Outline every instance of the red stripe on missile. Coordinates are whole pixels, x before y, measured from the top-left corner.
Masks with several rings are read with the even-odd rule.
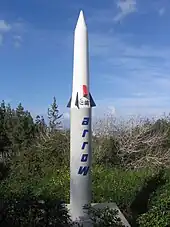
[[[83,96],[87,96],[88,94],[88,90],[86,85],[83,85]]]

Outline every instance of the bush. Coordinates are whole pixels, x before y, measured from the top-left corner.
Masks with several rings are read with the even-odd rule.
[[[134,198],[137,192],[141,188],[145,181],[147,179],[153,175],[152,171],[148,169],[144,170],[132,171],[126,171],[118,169],[106,168],[99,166],[97,166],[92,169],[92,197],[94,203],[99,202],[116,202],[119,206],[122,204],[130,205]],[[23,171],[19,172],[13,172],[13,174],[1,184],[0,191],[1,196],[5,193],[5,195],[20,195],[25,194],[29,191],[31,191],[36,195],[41,195],[52,198],[57,197],[62,199],[67,202],[69,201],[69,192],[70,182],[69,169],[67,168],[60,169],[54,166],[46,168],[43,175],[39,176],[39,175],[35,170],[34,174],[30,173],[26,169],[23,164]]]
[[[149,167],[151,168],[164,166],[165,167],[170,166],[170,154],[169,150],[170,146],[170,116],[165,116],[157,120],[138,117],[127,120],[119,118],[115,118],[114,116],[106,116],[108,117],[98,121],[94,125],[94,133],[95,137],[93,142],[94,146],[94,160],[98,164],[103,164],[107,165],[109,164],[122,166],[127,169],[136,169]]]
[[[98,166],[92,170],[93,182],[92,188],[93,192],[93,201],[94,203],[103,202],[116,202],[118,206],[122,207],[122,205],[125,206],[129,206],[134,199],[137,193],[140,189],[146,180],[147,179],[153,175],[153,171],[148,169],[145,169],[136,171],[130,170],[132,171],[127,171],[119,169],[106,168],[99,166]]]
[[[15,160],[11,166],[11,172],[9,177],[0,184],[0,196],[7,199],[16,196],[19,198],[30,193],[31,192],[33,196],[52,200],[58,197],[66,203],[69,203],[69,191],[70,184],[69,167],[63,163],[60,163],[59,151],[62,150],[62,143],[60,147],[58,144],[61,138],[62,137],[58,137],[58,142],[56,142],[55,149],[53,149],[53,145],[51,145],[54,138],[46,141],[39,146],[34,146],[29,149],[22,152],[20,157],[16,157]],[[97,165],[92,168],[92,202],[96,203],[109,202],[116,202],[116,203],[127,218],[130,214],[129,208],[140,190],[146,182],[146,181],[154,176],[157,171],[150,169],[129,170],[100,166],[102,165]]]
[[[137,204],[137,207],[142,208],[143,202],[147,203],[148,199],[152,198],[151,199],[150,204],[150,208],[152,208],[154,200],[154,207],[156,204],[156,202],[161,194],[164,187],[160,187],[157,191],[161,191],[150,198],[150,194],[154,189],[154,182],[159,183],[159,177],[161,180],[161,175],[159,176],[159,171],[152,170],[146,169],[135,171],[127,171],[119,169],[105,168],[100,166],[96,166],[96,167],[92,169],[92,202],[96,203],[109,202],[116,202],[116,203],[129,221],[135,217],[135,223],[136,221],[136,216],[132,217],[129,215],[137,215],[132,211],[140,212],[134,205]],[[24,199],[29,193],[37,198],[43,198],[43,200],[49,200],[51,201],[59,198],[65,202],[65,203],[69,203],[69,187],[70,183],[69,176],[69,169],[63,167],[62,171],[56,168],[55,170],[54,166],[51,169],[47,167],[44,175],[41,179],[38,174],[32,175],[26,174],[26,172],[16,173],[16,176],[14,172],[12,176],[4,181],[3,182],[0,187],[0,194],[1,198],[7,199],[9,202],[9,198],[22,198],[24,195]],[[141,225],[147,218],[146,216],[142,220],[142,216],[138,221]],[[148,214],[152,215],[155,210],[150,209]],[[145,188],[144,195],[139,192]],[[147,184],[152,184],[151,186],[147,186]],[[156,212],[161,215],[163,213]],[[148,210],[142,211],[142,212],[146,212]],[[132,206],[133,204],[133,209],[131,211]],[[169,201],[166,198],[165,201]],[[104,220],[108,220],[106,217]],[[168,172],[166,177],[168,177]],[[163,203],[163,208],[165,205]],[[169,181],[166,182],[169,184]],[[148,216],[148,220],[150,217]],[[23,170],[24,172],[24,165]]]
[[[8,198],[10,196],[23,196],[21,195],[26,194],[29,192],[36,196],[42,196],[46,198],[52,198],[50,199],[60,198],[66,202],[70,201],[69,200],[69,184],[70,186],[69,177],[69,173],[68,169],[63,168],[62,170],[50,168],[48,168],[42,178],[35,174],[35,176],[30,176],[26,171],[19,174],[19,173],[15,175],[14,174],[0,184],[0,195],[4,197],[4,198]]]
[[[12,197],[5,200],[1,199],[0,204],[1,204],[0,209],[0,226],[5,227],[29,227],[27,226],[34,227],[69,227],[73,226],[82,227],[80,223],[76,222],[72,222],[70,216],[66,207],[64,203],[59,200],[51,200],[46,198],[40,197],[36,197],[30,193],[21,197]],[[124,226],[120,219],[117,215],[118,215],[118,211],[107,208],[103,209],[103,210],[86,207],[88,213],[95,227],[107,227],[111,226],[118,227],[122,227]]]
[[[1,226],[4,227],[24,227],[28,226],[33,227],[31,226],[42,227],[49,226],[54,227],[52,226],[64,227],[71,226],[71,221],[67,211],[63,203],[57,200],[51,201],[45,199],[39,198],[34,197],[33,195],[29,194],[30,195],[26,195],[21,198],[14,197],[6,199],[5,201],[1,201],[1,216],[0,214],[1,220]]]
[[[164,176],[165,181],[166,179],[166,184],[161,187],[155,192],[153,194],[149,201],[148,206],[149,211],[139,216],[137,220],[138,222],[141,227],[165,227],[170,226],[170,179],[169,170],[167,170]]]
[[[168,210],[166,206],[165,206],[166,208],[165,209],[162,205],[161,207],[154,207],[146,213],[142,214],[138,219],[139,226],[142,227],[165,227],[170,226],[170,207],[169,205]]]
[[[69,180],[68,155],[68,140],[67,136],[61,133],[57,133],[49,137],[47,135],[44,137],[39,139],[35,145],[27,149],[21,151],[20,156],[15,157],[12,162],[10,168],[10,174],[7,179],[3,181],[0,187],[0,194],[4,194],[2,193],[5,192],[5,197],[11,194],[20,195],[25,194],[29,191],[33,191],[35,195],[45,195],[45,194],[53,196],[54,195],[61,198],[68,200],[69,184]]]
[[[108,137],[103,136],[98,138],[93,137],[92,143],[93,147],[93,161],[94,165],[101,165],[113,167],[114,166],[120,166],[121,164],[121,160],[119,156],[118,155],[118,144],[114,137],[112,136],[106,136]]]
[[[89,206],[88,211],[88,213],[91,217],[92,222],[94,223],[93,227],[125,227],[125,226],[122,222],[120,218],[119,216],[118,218],[118,210],[114,209],[110,209],[109,207],[103,208],[105,209],[101,209],[91,208]]]

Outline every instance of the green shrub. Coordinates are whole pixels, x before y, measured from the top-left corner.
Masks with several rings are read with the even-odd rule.
[[[15,157],[10,167],[10,174],[7,179],[3,181],[0,187],[0,194],[3,194],[4,191],[7,198],[9,194],[21,195],[26,193],[31,190],[36,195],[54,195],[68,201],[69,189],[69,178],[68,157],[67,153],[68,153],[67,145],[68,139],[65,135],[60,133],[56,133],[50,137],[40,138],[36,145],[32,146],[28,149],[21,151],[20,156]]]
[[[153,171],[148,169],[139,170],[135,171],[131,170],[132,171],[126,171],[119,169],[106,168],[99,166],[98,166],[93,169],[93,183],[92,187],[93,195],[93,202],[116,202],[121,208],[122,204],[124,206],[129,206],[134,199],[137,193],[140,189],[146,180],[147,179],[153,175]]]
[[[58,226],[59,227],[67,227],[71,226],[71,220],[66,208],[62,202],[58,200],[53,200],[53,201],[40,198],[34,196],[30,194],[19,198],[15,197],[13,197],[9,198],[3,201],[1,201],[1,208],[0,212],[1,224],[2,227],[33,227],[31,226],[39,227],[43,227],[47,226],[54,227]]]
[[[1,183],[0,188],[0,194],[1,198],[17,197],[21,197],[31,192],[35,197],[41,196],[52,200],[56,198],[59,198],[66,203],[69,203],[70,179],[69,173],[69,169],[68,165],[60,164],[56,155],[55,151],[49,150],[47,144],[45,143],[46,146],[42,149],[37,148],[37,150],[33,147],[23,153],[18,159],[16,157],[15,161],[11,167],[11,172],[10,176]],[[149,169],[129,170],[118,169],[109,167],[107,168],[101,165],[97,165],[92,168],[92,203],[115,202],[123,212],[128,209],[133,201],[135,200],[136,196],[147,180],[153,177],[157,171]]]
[[[71,219],[67,209],[64,203],[59,200],[55,199],[51,200],[46,198],[35,196],[31,193],[26,194],[28,195],[19,196],[21,197],[14,196],[4,200],[0,199],[0,222],[2,227],[33,227],[31,226],[38,227],[69,227],[73,226],[82,227],[82,224],[77,222],[73,222]],[[118,216],[118,211],[107,208],[103,209],[98,209],[87,207],[86,208],[94,227],[110,227],[108,226],[117,227],[125,227],[121,220]]]
[[[137,191],[141,188],[145,181],[148,177],[152,176],[152,170],[129,171],[125,171],[117,169],[106,168],[97,166],[92,169],[92,194],[93,202],[115,202],[119,205],[124,204],[129,205],[135,197]],[[3,183],[0,188],[0,193],[5,192],[6,195],[11,193],[17,195],[22,194],[28,191],[33,191],[34,195],[39,195],[55,197],[56,196],[62,199],[67,202],[69,201],[69,190],[70,184],[69,169],[63,167],[63,169],[61,170],[48,167],[45,172],[44,170],[44,175],[40,178],[38,174],[33,176],[28,173],[23,171],[21,174],[14,174]]]
[[[160,207],[152,207],[148,212],[143,214],[138,218],[138,222],[140,227],[165,227],[170,226],[170,209],[164,208],[162,206]]]
[[[92,194],[93,202],[116,202],[120,206],[123,204],[128,206],[132,202],[136,194],[140,189],[146,180],[153,175],[153,171],[148,169],[135,171],[126,171],[118,169],[106,168],[99,166],[95,166],[97,167],[92,168]],[[69,169],[65,167],[61,168],[53,166],[43,167],[45,168],[40,171],[45,172],[41,175],[34,170],[34,175],[28,171],[24,164],[21,172],[17,171],[18,170],[16,167],[16,172],[12,172],[14,173],[0,185],[0,192],[1,196],[4,192],[7,196],[13,194],[17,195],[26,193],[31,190],[35,195],[39,195],[55,197],[55,196],[62,199],[67,202],[69,201],[69,192],[70,182]]]
[[[4,197],[15,196],[23,196],[21,195],[26,194],[29,192],[33,193],[36,196],[42,196],[46,198],[49,197],[52,199],[58,197],[56,198],[60,198],[66,202],[70,201],[69,200],[69,188],[70,184],[69,179],[69,173],[68,169],[64,169],[64,167],[62,170],[56,169],[55,170],[48,168],[48,171],[46,171],[44,176],[41,178],[35,174],[36,175],[30,177],[28,173],[19,174],[13,175],[9,178],[2,182],[0,186],[0,195]]]
[[[143,214],[138,217],[137,221],[141,227],[165,227],[170,226],[170,178],[169,171],[168,169],[165,173],[164,177],[166,181],[166,184],[160,187],[159,188],[156,192],[154,192],[148,203],[148,212],[147,212]]]
[[[107,207],[103,209],[98,208],[98,209],[90,207],[88,207],[88,213],[91,218],[92,222],[93,223],[94,223],[93,227],[125,227],[125,226],[122,222],[118,214],[119,211],[115,209],[111,209],[108,207]]]
[[[93,137],[92,143],[93,147],[93,161],[94,165],[98,165],[111,166],[120,166],[121,164],[121,160],[119,156],[118,155],[118,143],[113,136],[105,137],[106,136],[102,136],[98,138]]]

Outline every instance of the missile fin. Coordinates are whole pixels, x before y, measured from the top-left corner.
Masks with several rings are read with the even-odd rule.
[[[92,107],[96,106],[96,105],[91,95],[91,93],[89,93],[90,99],[90,106]]]
[[[78,92],[77,92],[75,104],[79,110],[79,103],[78,96]]]
[[[72,98],[70,98],[69,103],[68,101],[67,107],[70,108],[71,106],[71,102]]]

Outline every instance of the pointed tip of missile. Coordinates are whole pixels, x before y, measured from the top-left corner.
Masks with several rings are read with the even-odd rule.
[[[79,17],[80,19],[80,17],[84,18],[84,15],[83,10],[80,10]]]
[[[86,28],[86,25],[84,15],[83,10],[81,10],[79,15],[76,27],[76,29],[82,27],[82,28]]]

